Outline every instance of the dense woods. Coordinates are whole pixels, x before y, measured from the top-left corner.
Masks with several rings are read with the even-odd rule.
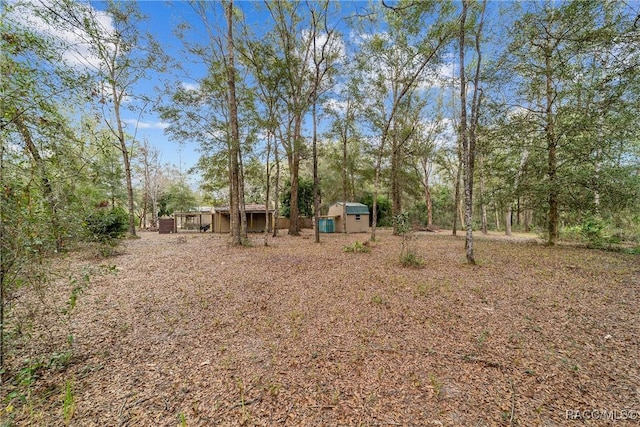
[[[290,218],[289,235],[300,235],[299,215],[320,217],[338,200],[367,203],[372,217],[370,240],[375,242],[377,227],[393,227],[402,214],[413,226],[466,232],[466,260],[475,264],[473,232],[534,232],[552,246],[561,241],[579,242],[598,249],[639,250],[640,237],[640,6],[635,2],[573,1],[488,2],[484,0],[443,1],[313,2],[182,2],[171,24],[149,32],[141,3],[112,1],[89,3],[66,0],[5,1],[0,22],[0,284],[1,325],[0,364],[17,331],[5,329],[5,320],[25,292],[57,277],[55,258],[95,243],[101,255],[110,255],[118,239],[145,229],[156,230],[159,217],[201,206],[230,206],[232,245],[248,244],[245,203],[262,203]],[[139,137],[137,124],[144,115],[158,117],[166,126],[165,133],[175,144],[197,143],[201,159],[190,171],[163,160],[155,141]],[[181,47],[169,51],[152,31],[173,31]],[[71,313],[86,274],[67,280],[74,283],[64,316]]]

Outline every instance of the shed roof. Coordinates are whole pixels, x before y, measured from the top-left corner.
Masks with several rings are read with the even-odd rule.
[[[346,206],[347,215],[359,214],[362,215],[368,215],[369,213],[369,209],[367,205],[359,203],[353,202],[346,202]],[[341,202],[337,202],[336,205],[343,206],[345,203]]]
[[[245,207],[245,212],[264,213],[266,210],[266,206],[263,204],[246,204]],[[215,212],[225,213],[229,213],[230,211],[230,207],[228,206],[223,206],[221,207],[216,207],[214,208]],[[273,211],[273,209],[269,209],[269,213]]]

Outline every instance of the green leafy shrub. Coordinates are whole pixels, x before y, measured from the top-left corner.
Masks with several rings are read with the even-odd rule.
[[[356,241],[350,245],[346,245],[343,247],[343,251],[349,253],[367,253],[371,252],[371,249],[368,243],[369,242],[362,243],[358,241]]]
[[[105,256],[109,256],[113,255],[114,249],[118,244],[120,239],[124,237],[128,229],[128,215],[122,208],[113,208],[111,209],[99,209],[87,217],[85,224],[89,240],[100,243],[100,255]]]
[[[586,218],[581,225],[580,232],[584,239],[592,245],[598,247],[604,243],[603,232],[605,225],[604,221],[598,216],[591,216]]]
[[[582,233],[582,227],[578,225],[574,226],[569,226],[561,228],[561,236],[562,240],[569,242],[584,242],[584,237]],[[544,232],[538,235],[541,239],[545,239]]]
[[[421,268],[425,266],[425,262],[423,258],[411,250],[407,250],[404,254],[400,256],[400,262],[404,267]]]
[[[108,209],[100,209],[91,214],[86,220],[86,227],[92,239],[103,242],[107,242],[122,238],[128,230],[128,214],[121,208],[116,208]]]

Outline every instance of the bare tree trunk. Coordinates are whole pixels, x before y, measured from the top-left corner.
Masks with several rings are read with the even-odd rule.
[[[469,264],[475,265],[473,246],[473,231],[472,227],[473,211],[473,189],[475,156],[481,92],[479,88],[480,70],[482,55],[480,47],[480,39],[482,32],[486,0],[482,2],[480,19],[475,34],[475,46],[476,56],[475,73],[473,83],[473,95],[471,105],[471,119],[467,129],[466,102],[467,82],[464,75],[465,61],[465,26],[468,4],[468,0],[463,0],[462,13],[460,23],[460,74],[461,96],[461,129],[463,148],[464,172],[465,199],[466,257]]]
[[[458,166],[456,174],[455,182],[454,201],[454,213],[453,220],[452,235],[456,236],[457,234],[458,224],[459,220],[462,216],[460,213],[460,183],[462,171],[462,156],[460,146],[458,146]]]
[[[512,220],[512,207],[510,203],[507,208],[507,211],[505,217],[505,235],[507,236],[511,236],[512,234],[511,228]]]
[[[288,234],[296,236],[300,234],[298,201],[299,175],[300,152],[299,147],[301,143],[301,126],[302,116],[296,116],[294,120],[293,148],[293,152],[291,157],[290,172],[291,187],[290,204],[290,224]]]
[[[270,231],[269,215],[268,215],[270,200],[270,160],[271,142],[272,134],[269,130],[267,133],[266,162],[266,179],[265,184],[266,184],[265,207],[265,227],[264,231],[265,235],[265,245],[267,245],[266,237]]]
[[[347,233],[347,191],[348,183],[347,172],[348,150],[348,140],[349,118],[351,102],[350,97],[347,101],[346,115],[342,135],[342,186],[343,184],[342,192],[343,206],[342,223],[343,233]]]
[[[312,107],[313,135],[312,147],[313,165],[313,188],[314,210],[314,228],[315,242],[320,244],[319,221],[319,207],[320,203],[319,186],[318,166],[317,145],[317,95],[314,91],[314,101]],[[315,37],[314,39],[314,52],[315,50]],[[320,84],[316,81],[316,87]]]
[[[466,97],[467,91],[467,83],[465,75],[465,34],[466,30],[465,26],[467,13],[468,4],[468,0],[462,0],[462,11],[460,21],[460,33],[459,37],[460,81],[461,118],[460,125],[460,138],[463,154],[463,158],[464,204],[464,214],[466,234],[465,239],[466,256],[468,264],[475,264],[473,253],[472,218],[472,195],[473,177],[472,148],[470,144],[467,123],[467,101]]]
[[[525,208],[524,213],[524,228],[525,232],[530,232],[531,230],[531,226],[533,214],[531,209]]]
[[[378,156],[376,163],[374,185],[374,190],[372,206],[372,227],[370,240],[375,242],[376,236],[375,236],[377,224],[377,202],[379,191],[380,172],[382,160],[383,150],[384,146],[383,145],[384,139],[380,144]],[[344,219],[346,222],[346,217]]]
[[[553,104],[555,96],[551,74],[551,62],[552,50],[549,45],[545,50],[546,91],[546,133],[548,161],[547,172],[549,183],[549,187],[548,202],[549,206],[548,221],[548,245],[555,245],[558,237],[558,223],[559,219],[558,206],[557,160],[556,156],[557,144],[555,133],[553,113]]]
[[[427,211],[427,227],[432,229],[433,225],[433,205],[431,193],[428,183],[425,187],[425,199]]]
[[[119,142],[119,148],[122,154],[125,174],[128,202],[129,224],[129,232],[130,236],[136,236],[133,187],[131,166],[129,149],[121,119],[121,114],[120,109],[123,92],[119,96],[116,84],[116,76],[111,76],[112,83],[111,87],[113,99],[113,105],[117,128],[116,132],[116,136]]]
[[[230,113],[230,135],[231,137],[229,155],[230,163],[230,203],[231,240],[233,245],[241,245],[242,241],[241,230],[239,221],[240,207],[240,188],[239,165],[238,160],[240,155],[239,150],[239,131],[235,85],[234,47],[233,36],[233,0],[231,0],[226,4],[227,32],[227,54],[228,58],[227,71],[228,97]]]
[[[487,235],[488,233],[487,214],[486,197],[485,193],[484,176],[484,156],[482,153],[479,158],[480,165],[479,184],[480,197],[481,213],[481,228],[482,234]]]
[[[391,147],[391,188],[392,210],[392,215],[395,217],[402,213],[401,194],[401,186],[399,176],[399,155],[400,150],[399,147],[398,134],[396,126],[396,120],[394,119],[392,128]],[[393,234],[398,236],[398,227],[394,220]]]
[[[274,220],[272,237],[277,237],[278,229],[279,208],[280,194],[280,162],[278,146],[278,143],[274,136],[274,158],[276,165],[276,173],[274,187],[274,196],[275,200],[274,207],[273,220]]]
[[[240,217],[240,235],[241,243],[244,244],[246,243],[248,238],[247,225],[247,219],[245,202],[244,191],[244,173],[242,155],[242,151],[240,145],[238,147],[238,202]]]

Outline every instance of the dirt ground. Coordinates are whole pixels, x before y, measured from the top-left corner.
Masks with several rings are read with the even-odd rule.
[[[418,233],[409,245],[426,261],[422,269],[404,268],[399,263],[400,239],[383,229],[370,253],[344,253],[343,246],[368,239],[368,235],[322,235],[322,242],[315,245],[311,231],[305,230],[303,236],[270,238],[265,248],[263,239],[255,235],[253,248],[228,248],[226,237],[209,234],[162,235],[142,232],[140,240],[128,241],[120,256],[98,261],[84,259],[78,263],[108,264],[113,272],[96,275],[79,297],[73,319],[74,353],[66,369],[43,371],[34,386],[33,403],[2,412],[5,420],[16,425],[62,425],[65,417],[72,426],[478,426],[640,426],[640,257],[572,247],[545,247],[526,235],[508,240],[499,236],[476,237],[476,267],[465,265],[463,238],[443,233]],[[64,398],[71,392],[74,410],[65,412]],[[12,356],[16,363],[25,346]],[[12,389],[5,384],[3,395]]]

